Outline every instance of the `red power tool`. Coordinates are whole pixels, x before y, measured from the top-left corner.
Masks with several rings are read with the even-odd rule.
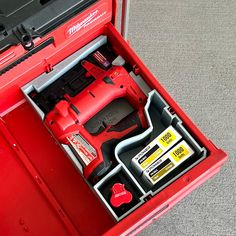
[[[129,74],[123,66],[112,66],[109,70],[104,70],[85,60],[81,63],[86,70],[86,77],[94,77],[95,81],[74,97],[70,97],[68,94],[64,95],[64,99],[59,101],[51,111],[47,115],[45,120],[46,124],[60,143],[69,145],[83,167],[83,172],[84,176],[92,184],[96,183],[109,169],[115,160],[114,155],[114,146],[123,139],[146,127],[146,119],[144,113],[144,106],[146,102],[146,96]]]

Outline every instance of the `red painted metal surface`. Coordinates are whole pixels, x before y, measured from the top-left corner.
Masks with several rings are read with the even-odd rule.
[[[108,236],[121,235],[135,235],[153,221],[157,219],[193,190],[218,172],[226,160],[226,154],[205,137],[186,115],[154,77],[130,47],[116,30],[110,20],[115,20],[114,13],[117,5],[112,5],[112,1],[106,0],[101,0],[83,13],[75,17],[66,24],[56,29],[40,42],[51,36],[55,37],[55,44],[49,46],[0,77],[0,185],[0,227],[1,235],[8,236],[34,235],[61,236],[68,235],[95,236],[104,235]],[[52,137],[32,108],[24,99],[20,87],[45,71],[48,66],[52,66],[74,52],[100,34],[106,34],[114,50],[120,54],[136,68],[150,86],[158,91],[183,121],[186,127],[200,143],[208,149],[209,156],[200,163],[148,201],[119,223],[115,222],[95,194],[90,188]],[[90,25],[87,29],[76,32],[72,36],[68,36],[68,30],[98,8],[101,14],[105,11],[99,20]],[[8,63],[15,57],[19,57],[23,53],[20,46],[14,48],[0,56],[1,68]]]
[[[48,132],[35,112],[29,104],[25,103],[18,108],[4,116],[4,121],[7,126],[7,132],[12,135],[7,137],[5,132],[1,125],[1,130],[11,146],[16,142],[16,147],[20,150],[24,150],[24,154],[20,151],[17,152],[17,159],[23,161],[23,164],[28,171],[33,182],[39,189],[44,197],[44,201],[49,202],[51,208],[63,222],[66,226],[69,225],[70,231],[77,231],[83,235],[98,235],[104,232],[107,228],[114,225],[113,219],[108,214],[103,207],[98,199],[58,145]],[[6,189],[13,189],[11,185],[4,185]],[[48,214],[45,213],[43,219],[47,220]],[[34,218],[34,210],[31,213],[32,221]],[[36,207],[41,202],[34,201]],[[23,186],[21,191],[28,191]],[[14,136],[14,141],[8,138]],[[26,202],[24,208],[28,208]],[[7,206],[4,211],[8,210]],[[14,212],[12,217],[15,218]],[[11,171],[15,171],[12,167]],[[93,220],[100,219],[101,221]],[[74,233],[71,235],[78,235]]]

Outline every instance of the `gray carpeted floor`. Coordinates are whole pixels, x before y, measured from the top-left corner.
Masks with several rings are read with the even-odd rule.
[[[132,0],[130,22],[129,36],[132,46],[166,89],[198,126],[214,143],[229,153],[229,160],[218,175],[195,191],[163,217],[140,234],[141,236],[148,235],[174,236],[192,235],[209,236],[213,235],[236,236],[236,111],[236,0]]]

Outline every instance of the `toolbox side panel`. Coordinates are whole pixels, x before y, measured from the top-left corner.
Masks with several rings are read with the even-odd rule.
[[[66,155],[50,134],[33,109],[28,103],[24,103],[16,109],[5,116],[3,116],[9,131],[17,142],[19,147],[23,150],[28,160],[37,171],[37,175],[40,176],[43,181],[48,187],[54,197],[53,202],[45,189],[41,189],[45,199],[50,200],[52,207],[60,216],[62,214],[67,216],[61,217],[66,225],[70,224],[69,229],[72,225],[83,235],[95,236],[100,235],[108,229],[112,227],[115,223],[109,214],[103,207],[99,200],[89,187],[75,167],[71,163]],[[50,236],[57,234],[45,234]],[[35,178],[35,174],[30,177]],[[57,206],[53,203],[57,201]],[[58,211],[58,207],[63,210]],[[17,123],[15,118],[15,117],[17,117]]]
[[[10,145],[9,145],[0,129],[0,187],[0,223],[1,235],[8,236],[13,236],[15,235],[22,236],[26,234],[37,236],[48,235],[69,236],[70,234],[60,220],[60,219],[55,213],[53,209],[40,191],[36,183],[30,176],[26,169],[22,164]]]

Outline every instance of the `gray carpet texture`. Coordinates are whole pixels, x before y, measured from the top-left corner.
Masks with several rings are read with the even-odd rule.
[[[151,236],[159,235],[164,236],[196,236],[236,236],[236,230],[236,109],[236,0],[131,0],[131,8],[129,30],[129,37],[131,45],[148,67],[161,83],[206,136],[228,153],[229,159],[219,174],[207,182],[182,201],[164,216],[143,231],[140,236],[146,235]]]

